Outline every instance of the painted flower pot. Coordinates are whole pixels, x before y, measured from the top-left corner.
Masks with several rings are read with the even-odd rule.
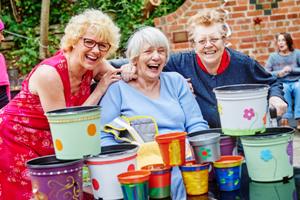
[[[186,165],[182,166],[180,166],[180,171],[181,169],[184,184],[186,189],[187,195],[199,195],[206,194],[208,191],[208,179],[209,173],[208,171],[209,167],[209,163],[199,164],[193,164],[187,163]]]
[[[265,133],[253,136],[249,136],[241,137],[241,140],[244,150],[249,176],[253,181],[268,182],[279,181],[284,180],[293,176],[292,155],[290,142],[293,138],[294,132],[294,128],[284,127],[276,128],[268,128]]]
[[[218,160],[220,157],[220,133],[208,133],[206,134],[200,134],[192,137],[188,137],[188,139],[192,147],[192,151],[196,161],[198,163],[212,162]]]
[[[138,170],[140,171],[135,171],[125,172],[118,175],[118,179],[121,185],[123,194],[124,194],[124,200],[148,200],[149,192],[149,180],[151,172],[147,170]]]
[[[250,199],[261,200],[297,200],[297,196],[295,182],[294,178],[291,179],[284,182],[267,183],[255,182],[250,182],[249,184],[249,188],[250,192],[249,193]]]
[[[241,180],[241,165],[243,160],[243,156],[221,156],[221,158],[213,163],[215,169],[215,173],[218,186],[221,191],[230,191],[237,190],[240,188]]]
[[[147,170],[151,172],[150,178],[149,181],[149,194],[150,198],[155,199],[161,199],[165,198],[170,197],[171,179],[171,167],[168,167],[163,164],[152,164],[154,165],[149,165],[142,167],[142,170]]]
[[[74,159],[80,159],[87,155],[96,155],[101,152],[100,139],[100,106],[83,106],[81,107],[71,107],[63,109],[55,110],[46,113],[50,126],[56,157],[63,160]]]
[[[185,162],[185,141],[187,133],[185,132],[173,132],[175,133],[171,133],[161,134],[156,136],[155,139],[159,146],[160,150],[163,160],[164,164],[168,166],[179,166],[184,164]]]
[[[121,173],[133,170],[135,170],[137,165],[137,156],[138,146],[134,144],[117,144],[119,145],[114,145],[102,147],[101,153],[99,155],[86,158],[86,163],[90,171],[90,175],[92,184],[92,188],[95,200],[100,198],[105,199],[122,199],[123,195],[117,176]]]
[[[218,87],[213,90],[216,96],[218,104],[218,109],[220,117],[222,129],[225,135],[239,136],[248,135],[253,135],[257,132],[264,132],[266,128],[267,116],[267,98],[269,86],[264,84],[241,84],[237,85],[233,85]]]
[[[195,132],[191,133],[188,134],[188,139],[192,137],[194,137],[200,135],[214,133],[219,133],[220,135],[220,154],[223,155],[237,155],[237,141],[236,137],[229,136],[224,134],[220,128],[212,128],[214,129],[209,129]]]
[[[26,164],[29,171],[31,181],[32,185],[33,199],[46,199],[53,200],[60,199],[73,200],[75,199],[80,200],[83,198],[82,183],[82,174],[83,160],[57,160],[54,154],[49,156],[39,157],[28,161]]]

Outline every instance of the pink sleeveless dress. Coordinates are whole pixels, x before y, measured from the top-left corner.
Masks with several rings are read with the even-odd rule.
[[[31,75],[41,64],[46,64],[54,67],[59,74],[64,86],[64,94],[67,107],[82,105],[90,94],[90,84],[93,76],[92,71],[86,72],[82,81],[80,88],[76,94],[71,94],[71,90],[68,72],[68,68],[66,59],[61,51],[59,51],[52,57],[45,60],[35,67],[23,82],[21,91],[10,103],[0,110],[0,200],[26,200],[31,198],[31,185],[27,169],[25,165],[28,160],[36,157],[54,154],[54,150],[48,122],[43,110],[38,96],[31,93],[28,88],[28,82]]]

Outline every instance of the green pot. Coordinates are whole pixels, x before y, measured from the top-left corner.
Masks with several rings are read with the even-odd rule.
[[[261,200],[296,200],[296,193],[295,182],[294,177],[286,182],[265,183],[251,182],[249,184],[250,191],[249,193],[250,199]]]
[[[46,113],[50,126],[56,157],[63,160],[76,159],[80,159],[88,155],[97,155],[101,152],[100,139],[100,106],[82,106],[80,107],[71,107],[63,109],[55,110]]]
[[[255,181],[264,182],[270,182],[286,180],[287,178],[291,178],[293,175],[293,169],[292,162],[290,162],[289,147],[290,141],[292,141],[294,133],[294,129],[286,127],[287,128],[271,128],[267,129],[265,133],[253,136],[249,136],[241,137],[241,141],[243,145],[246,162],[250,178]]]

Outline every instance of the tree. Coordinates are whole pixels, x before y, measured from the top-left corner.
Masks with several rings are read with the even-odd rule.
[[[49,53],[48,48],[48,38],[49,20],[50,1],[51,0],[42,0],[41,14],[40,27],[40,36],[39,53],[39,57],[40,59],[44,59],[48,57]]]

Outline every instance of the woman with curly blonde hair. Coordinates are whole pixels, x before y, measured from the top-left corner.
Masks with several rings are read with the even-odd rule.
[[[88,105],[96,105],[110,84],[120,79],[117,74],[120,70],[113,69],[104,63],[104,59],[111,54],[117,49],[120,37],[119,30],[110,18],[105,14],[98,10],[90,9],[76,16],[72,17],[65,29],[65,33],[61,42],[61,49],[54,56],[44,60],[31,71],[23,82],[21,91],[10,103],[0,110],[0,151],[1,155],[0,162],[0,199],[30,199],[32,195],[30,182],[25,164],[27,160],[44,155],[54,154],[53,146],[48,122],[44,114],[47,111],[73,106]],[[98,79],[99,82],[93,92],[90,91],[90,84],[93,79]]]

